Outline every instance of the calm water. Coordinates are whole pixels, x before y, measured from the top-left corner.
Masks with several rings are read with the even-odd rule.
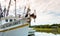
[[[55,34],[49,33],[39,32],[35,32],[35,36],[60,36],[60,34]]]

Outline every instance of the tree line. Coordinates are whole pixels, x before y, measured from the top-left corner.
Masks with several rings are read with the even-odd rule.
[[[50,25],[46,24],[48,25],[39,25],[31,26],[29,27],[40,28],[60,28],[60,24],[54,24]]]

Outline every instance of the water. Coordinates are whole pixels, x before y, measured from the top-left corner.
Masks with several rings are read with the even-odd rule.
[[[35,36],[60,36],[60,34],[55,34],[49,33],[39,32],[35,32]]]

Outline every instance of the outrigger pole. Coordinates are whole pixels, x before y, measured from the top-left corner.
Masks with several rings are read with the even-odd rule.
[[[10,7],[11,3],[11,0],[9,2],[9,3],[8,7],[6,16],[8,16]]]
[[[15,18],[16,16],[16,0],[14,0],[15,2]]]

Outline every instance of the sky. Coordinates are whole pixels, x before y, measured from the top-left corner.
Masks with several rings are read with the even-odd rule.
[[[33,18],[32,20],[31,23],[31,25],[38,25],[51,24],[49,25],[58,23],[59,25],[60,21],[60,0],[29,0],[29,3],[28,0],[17,0],[17,6],[16,4],[17,8],[17,13],[19,11],[21,14],[23,12],[23,8],[26,6],[30,5],[30,7],[32,11],[30,12],[33,12],[33,10],[36,10],[36,13],[37,17],[35,23]],[[7,8],[9,0],[0,0],[0,4],[1,2],[3,9],[6,4],[6,8]],[[10,10],[11,15],[13,15],[14,11],[15,7],[14,9],[14,0],[12,0]],[[22,9],[22,10],[21,11],[21,9]]]

